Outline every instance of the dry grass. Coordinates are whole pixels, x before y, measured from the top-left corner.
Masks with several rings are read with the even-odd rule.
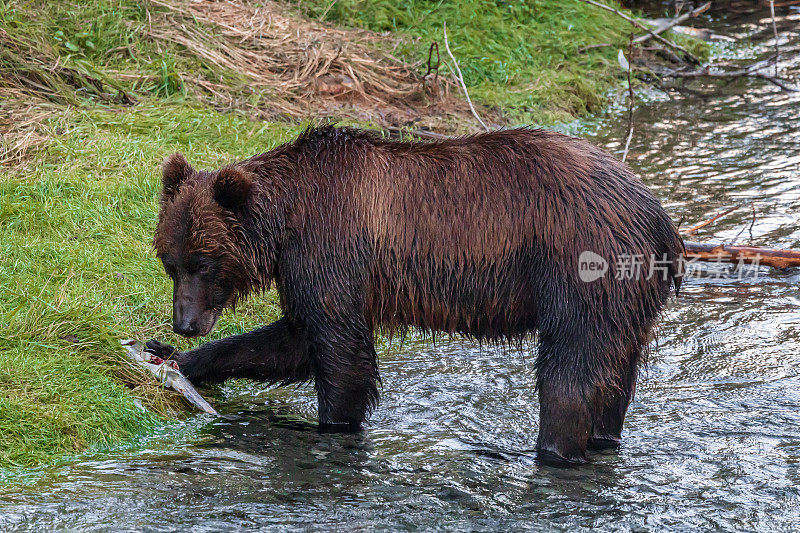
[[[47,129],[43,124],[59,110],[42,102],[33,103],[18,91],[10,89],[0,89],[0,166],[18,166],[28,159],[28,155],[36,150],[47,142],[49,138]]]
[[[43,98],[49,98],[66,103],[71,103],[72,90],[66,90],[70,81],[74,82],[80,79],[78,73],[61,67],[51,50],[41,48],[28,41],[13,36],[0,27],[0,63],[3,67],[0,71],[0,166],[16,166],[25,161],[28,154],[47,141],[44,122],[56,112],[55,108],[47,105]]]
[[[0,166],[19,167],[27,161],[29,155],[46,143],[52,134],[46,126],[46,122],[54,115],[64,112],[64,106],[79,105],[83,96],[90,95],[108,102],[132,103],[132,97],[114,80],[95,70],[87,62],[75,62],[70,68],[64,65],[58,52],[47,42],[19,37],[0,27],[0,112]]]
[[[396,127],[416,122],[429,127],[440,127],[455,123],[452,117],[465,118],[467,109],[463,102],[450,96],[451,83],[443,77],[436,77],[437,84],[421,77],[422,63],[409,64],[386,52],[398,44],[393,37],[364,30],[342,30],[291,15],[279,4],[270,1],[257,6],[242,0],[190,1],[151,0],[152,4],[162,7],[165,11],[151,17],[152,24],[148,32],[151,37],[180,45],[184,50],[220,68],[236,72],[245,77],[251,90],[270,92],[269,109],[256,110],[263,118],[275,118],[279,113],[296,117],[343,116],[387,127]],[[242,107],[226,88],[201,77],[185,77],[183,81],[199,86],[218,102],[226,100],[231,107]]]
[[[29,39],[10,33],[0,26],[0,91],[11,91],[3,96],[27,95],[65,104],[79,104],[82,96],[92,96],[108,102],[131,104],[134,100],[119,82],[96,68],[91,62],[80,59],[73,60],[69,66],[65,65],[59,52],[47,41],[39,39]]]
[[[45,123],[66,106],[82,106],[89,100],[113,107],[127,107],[149,93],[166,97],[179,91],[209,104],[219,111],[242,111],[254,118],[265,120],[292,120],[324,117],[365,122],[384,128],[422,128],[447,133],[477,131],[478,127],[452,81],[443,75],[424,76],[426,58],[412,64],[397,58],[391,53],[401,42],[391,35],[356,29],[339,29],[292,14],[286,6],[271,1],[255,3],[244,0],[151,0],[145,3],[145,20],[119,15],[129,44],[106,49],[102,56],[94,58],[59,47],[41,32],[0,30],[0,166],[19,167],[53,134]],[[483,108],[480,114],[500,123],[499,114]],[[144,69],[143,64],[163,64],[162,72]],[[175,65],[163,60],[174,56]],[[152,50],[142,50],[145,42]]]

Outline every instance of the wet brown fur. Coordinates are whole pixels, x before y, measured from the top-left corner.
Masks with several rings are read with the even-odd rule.
[[[542,404],[539,448],[569,460],[581,460],[588,441],[617,440],[624,412],[633,394],[637,366],[672,285],[679,286],[681,241],[669,217],[640,180],[612,156],[582,140],[543,130],[515,129],[438,142],[394,142],[354,129],[326,127],[308,130],[295,141],[217,172],[196,172],[177,154],[164,163],[165,185],[155,245],[158,254],[200,254],[212,258],[219,268],[220,285],[232,287],[224,306],[276,283],[285,315],[283,326],[307,343],[288,365],[295,369],[309,363],[305,379],[315,379],[320,397],[320,421],[359,423],[377,401],[377,369],[372,341],[375,327],[395,331],[407,328],[465,334],[481,340],[512,342],[538,331],[537,383]],[[601,279],[587,284],[579,279],[578,256],[587,249],[609,260],[612,269]],[[640,280],[615,279],[614,264],[623,255],[640,255],[645,259]],[[651,256],[667,258],[667,277],[647,269]],[[261,378],[270,381],[293,381],[293,375]],[[565,418],[576,422],[571,430],[558,425]]]

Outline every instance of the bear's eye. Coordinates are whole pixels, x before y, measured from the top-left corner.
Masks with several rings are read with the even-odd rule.
[[[211,269],[211,261],[207,258],[200,256],[191,256],[185,264],[186,272],[191,275],[204,274],[208,273]]]

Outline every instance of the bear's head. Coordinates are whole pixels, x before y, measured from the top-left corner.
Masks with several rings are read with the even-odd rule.
[[[213,172],[195,171],[181,154],[174,154],[163,162],[163,186],[158,224],[154,239],[154,248],[166,272],[173,281],[173,328],[176,333],[189,337],[206,335],[212,330],[222,311],[250,292],[257,278],[256,267],[252,262],[253,253],[247,253],[246,232],[243,226],[255,188],[254,176],[242,167],[232,166]]]

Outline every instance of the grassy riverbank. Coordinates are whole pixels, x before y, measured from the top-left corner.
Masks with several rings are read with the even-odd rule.
[[[447,133],[473,131],[475,124],[452,81],[430,91],[421,84],[430,41],[440,39],[441,22],[447,21],[451,43],[474,99],[494,123],[554,123],[602,108],[606,92],[620,82],[615,50],[627,42],[629,27],[613,15],[571,0],[521,3],[479,2],[407,3],[401,8],[390,2],[318,1],[258,6],[248,3],[197,4],[168,1],[104,0],[93,2],[0,2],[0,260],[0,468],[44,464],[59,456],[118,442],[154,426],[179,402],[156,387],[121,358],[118,339],[160,337],[185,349],[187,343],[170,334],[170,286],[150,248],[157,211],[160,160],[178,150],[198,166],[213,167],[260,152],[292,137],[306,120],[324,116],[381,127],[431,127]],[[230,335],[274,318],[278,311],[270,294],[223,318],[214,336]],[[257,32],[253,25],[268,18],[283,22]],[[580,47],[605,42],[614,46],[579,53]],[[441,80],[451,78],[442,46]],[[319,88],[323,79],[336,90]]]
[[[58,453],[79,451],[93,444],[111,443],[158,422],[155,413],[166,413],[170,401],[120,358],[119,339],[161,337],[185,346],[170,334],[171,288],[151,250],[159,189],[158,164],[167,154],[180,150],[199,164],[213,166],[270,147],[289,138],[299,127],[286,124],[263,124],[189,104],[170,101],[144,101],[129,110],[100,109],[72,110],[48,126],[61,132],[47,147],[37,167],[0,180],[0,231],[4,236],[0,244],[0,322],[0,465],[40,463]],[[221,335],[242,331],[275,314],[269,298],[246,307],[221,322]],[[150,409],[143,410],[134,399],[141,398]]]

